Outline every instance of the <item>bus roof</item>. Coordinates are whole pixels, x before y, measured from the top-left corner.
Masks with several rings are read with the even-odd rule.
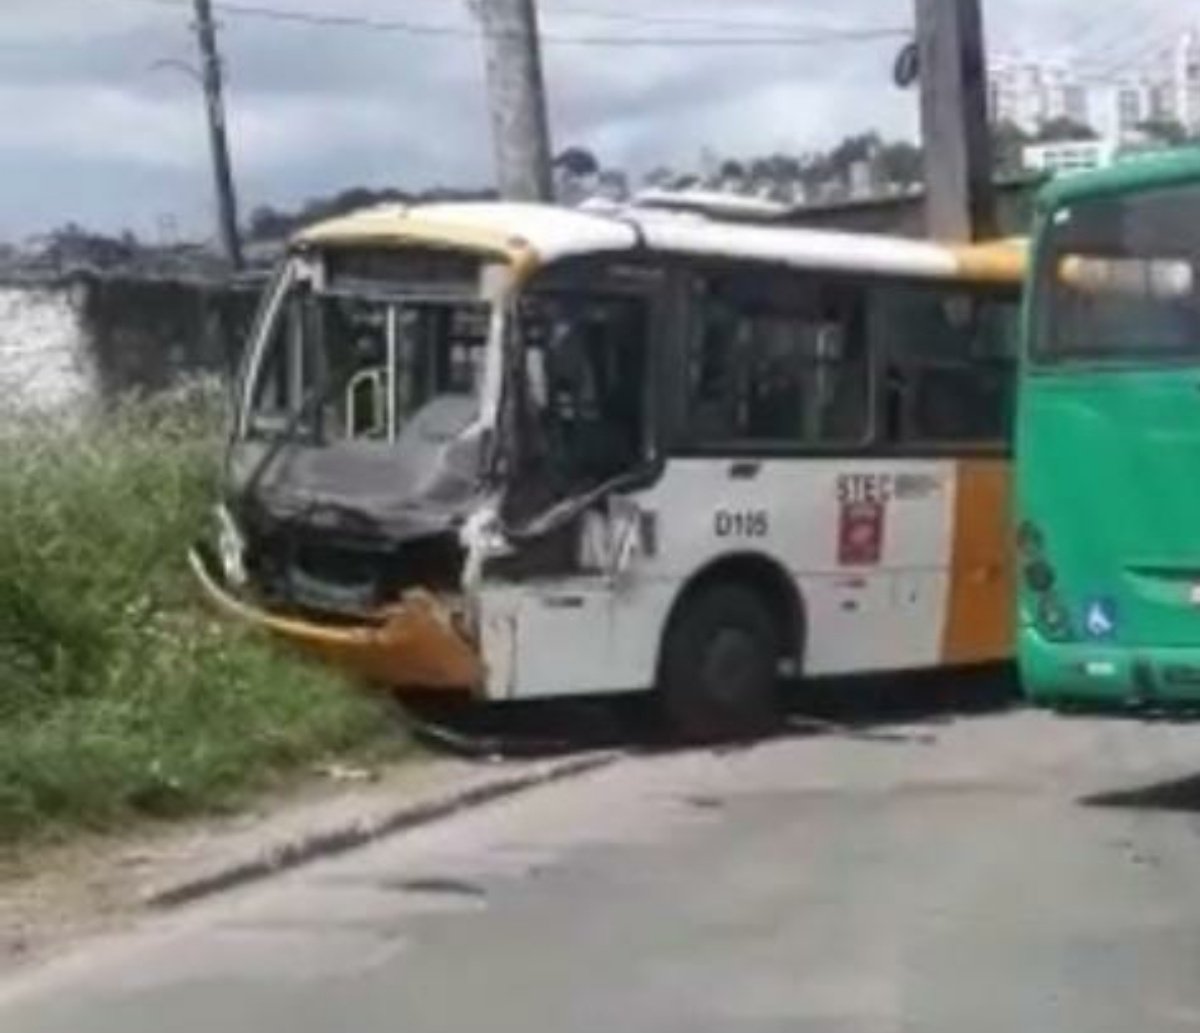
[[[1018,284],[1025,270],[1025,242],[1010,239],[979,245],[951,246],[899,237],[719,220],[696,214],[629,207],[610,212],[588,212],[549,205],[497,202],[469,202],[415,206],[389,205],[369,209],[319,223],[297,235],[298,246],[400,245],[417,243],[479,251],[530,268],[577,255],[630,252],[643,247],[670,254],[764,260],[796,268],[856,272],[888,276],[981,281]]]
[[[1106,167],[1072,174],[1051,180],[1039,193],[1039,207],[1045,210],[1053,209],[1085,199],[1123,194],[1131,191],[1170,187],[1192,182],[1200,183],[1200,148],[1188,147],[1130,157]]]

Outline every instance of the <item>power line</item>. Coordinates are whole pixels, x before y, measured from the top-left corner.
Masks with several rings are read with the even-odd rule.
[[[543,18],[571,17],[640,25],[687,26],[753,31],[775,30],[817,32],[834,32],[845,31],[845,26],[819,25],[791,20],[761,19],[752,20],[734,19],[697,15],[651,15],[557,2],[546,4],[543,9]]]
[[[1175,13],[1160,11],[1152,13],[1148,11],[1137,27],[1132,26],[1118,38],[1112,40],[1108,45],[1084,50],[1077,62],[1080,66],[1092,70],[1090,77],[1096,79],[1110,79],[1147,60],[1158,50],[1168,48],[1179,37],[1186,26]]]
[[[1123,47],[1115,48],[1107,56],[1107,60],[1091,60],[1084,65],[1093,69],[1087,77],[1100,81],[1110,81],[1132,72],[1167,51],[1178,39],[1180,30],[1177,25],[1167,28],[1161,28],[1161,19],[1156,19],[1152,24],[1128,39]]]
[[[1082,24],[1079,33],[1072,38],[1072,49],[1076,56],[1076,63],[1088,63],[1087,55],[1092,55],[1092,63],[1096,63],[1096,55],[1111,57],[1114,53],[1123,51],[1128,44],[1131,35],[1144,31],[1146,24],[1158,19],[1162,13],[1158,0],[1127,0],[1118,11],[1113,11],[1111,19],[1096,19],[1093,12],[1087,16],[1093,24]]]
[[[1098,85],[1112,83],[1129,69],[1151,58],[1157,50],[1169,47],[1172,35],[1177,35],[1185,27],[1176,12],[1164,11],[1159,0],[1126,0],[1120,11],[1113,10],[1112,17],[1102,19],[1090,18],[1091,25],[1081,19],[1074,21],[1069,49],[1054,63],[1073,69],[1083,81]],[[1016,63],[1040,63],[1035,60],[1021,59],[1018,52]]]
[[[547,45],[613,47],[799,47],[836,43],[866,42],[911,36],[911,29],[900,27],[814,30],[792,34],[780,33],[767,36],[635,35],[606,35],[540,34],[541,42]],[[434,38],[479,39],[480,31],[474,28],[397,19],[384,19],[327,12],[307,12],[288,8],[230,1],[212,4],[216,11],[227,16],[251,18],[323,28],[355,29],[379,32],[395,32]],[[179,8],[185,6],[187,0],[138,0],[157,6]]]

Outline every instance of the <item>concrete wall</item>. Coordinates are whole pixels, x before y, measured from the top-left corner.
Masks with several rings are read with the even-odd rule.
[[[81,330],[80,296],[64,285],[31,286],[0,286],[0,412],[17,409],[57,407],[96,393],[97,381]]]
[[[233,284],[214,281],[190,281],[127,277],[82,276],[63,281],[0,285],[0,409],[59,406],[84,399],[110,399],[131,392],[157,392],[192,374],[230,375],[236,367],[257,303],[260,283]]]
[[[193,282],[121,278],[89,280],[82,289],[82,303],[79,308],[81,332],[94,367],[96,387],[104,398],[132,391],[160,391],[188,374],[231,375],[236,368],[256,308],[260,284],[236,285],[211,281]]]

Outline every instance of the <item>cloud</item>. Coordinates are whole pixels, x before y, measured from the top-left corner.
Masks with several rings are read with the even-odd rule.
[[[23,152],[69,159],[85,165],[94,160],[128,161],[149,167],[192,167],[205,156],[201,105],[197,97],[141,95],[105,86],[42,86],[32,87],[0,86],[0,126],[4,126],[0,147],[5,152]]]
[[[135,0],[5,0],[0,33],[0,234],[20,234],[73,217],[100,227],[152,228],[169,211],[188,229],[208,229],[210,204],[207,144],[198,89],[183,73],[150,69],[162,59],[194,61],[189,5]],[[289,204],[350,185],[480,184],[492,176],[480,45],[472,38],[415,37],[404,33],[288,24],[221,14],[234,157],[245,209],[261,203]],[[694,166],[703,147],[743,154],[770,150],[803,151],[870,127],[909,136],[916,132],[915,95],[894,89],[888,77],[898,40],[808,47],[546,47],[546,72],[557,144],[587,144],[607,161],[638,171],[662,162]],[[765,32],[794,32],[796,23],[865,27],[909,23],[913,0],[850,0],[798,8],[791,0],[697,0],[685,10],[671,0],[541,1],[546,37],[569,35],[732,35],[742,30],[698,22],[762,22]],[[1111,60],[1200,16],[1200,1],[1133,0],[1104,11],[1091,0],[985,0],[993,48],[1052,50]],[[470,28],[465,0],[263,0],[289,9]],[[611,11],[613,19],[583,18],[572,12],[581,7]]]

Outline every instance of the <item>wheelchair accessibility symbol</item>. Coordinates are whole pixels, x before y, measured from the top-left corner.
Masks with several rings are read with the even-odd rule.
[[[1085,612],[1084,624],[1088,635],[1094,639],[1109,639],[1115,634],[1117,626],[1116,604],[1113,600],[1104,598],[1091,601],[1087,606]]]

